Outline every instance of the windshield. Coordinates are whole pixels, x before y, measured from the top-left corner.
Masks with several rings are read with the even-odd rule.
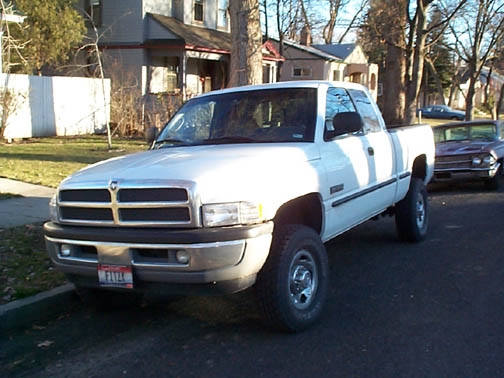
[[[496,126],[493,124],[481,124],[469,126],[465,125],[450,127],[440,127],[434,129],[434,136],[435,142],[443,142],[467,140],[481,139],[488,140],[493,140],[497,138],[496,133]]]
[[[315,88],[283,88],[277,89],[247,91],[205,96],[189,100],[184,105],[165,126],[155,142],[154,148],[170,146],[233,143],[303,142],[313,142],[316,118],[316,100],[317,96]]]

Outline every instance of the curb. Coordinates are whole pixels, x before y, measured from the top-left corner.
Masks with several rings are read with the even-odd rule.
[[[39,293],[33,296],[14,301],[0,306],[0,329],[4,330],[24,327],[30,323],[48,320],[62,312],[62,310],[76,303],[75,288],[73,284],[68,283],[45,292]]]

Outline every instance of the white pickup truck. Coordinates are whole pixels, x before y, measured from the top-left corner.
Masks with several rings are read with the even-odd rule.
[[[321,313],[328,289],[329,269],[324,243],[367,220],[382,214],[394,215],[400,240],[415,242],[426,237],[428,225],[428,200],[425,186],[433,175],[434,145],[432,132],[428,124],[387,129],[378,108],[366,89],[360,85],[338,82],[300,81],[241,87],[212,92],[187,101],[161,131],[148,151],[108,160],[83,169],[64,180],[50,204],[51,219],[44,227],[48,252],[56,267],[65,273],[81,292],[98,296],[125,291],[142,294],[160,291],[183,295],[210,291],[229,293],[255,286],[260,309],[272,325],[291,332],[299,331],[313,323]]]

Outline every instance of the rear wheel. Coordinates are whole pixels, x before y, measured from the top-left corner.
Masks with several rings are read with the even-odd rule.
[[[285,331],[296,332],[304,329],[315,322],[320,316],[326,299],[328,283],[328,262],[325,248],[318,234],[310,228],[300,225],[279,226],[275,231],[269,256],[257,279],[256,292],[260,308],[267,321],[274,327]]]
[[[408,192],[405,198],[396,204],[396,213],[395,218],[398,235],[401,240],[412,242],[417,242],[423,240],[427,234],[429,218],[427,191],[422,179],[416,178],[412,178]]]

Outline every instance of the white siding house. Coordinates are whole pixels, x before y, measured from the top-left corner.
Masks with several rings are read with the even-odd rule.
[[[186,98],[201,93],[227,86],[231,44],[229,16],[227,11],[229,0],[80,0],[79,7],[88,19],[89,35],[91,39],[96,38],[96,34],[93,30],[93,20],[100,38],[98,43],[101,51],[106,75],[110,77],[124,75],[136,78],[142,95],[156,94],[176,94]],[[270,70],[280,58],[276,53],[264,53],[265,66]],[[91,71],[97,67],[92,61],[91,53],[88,63]],[[271,80],[275,77],[268,75]]]

